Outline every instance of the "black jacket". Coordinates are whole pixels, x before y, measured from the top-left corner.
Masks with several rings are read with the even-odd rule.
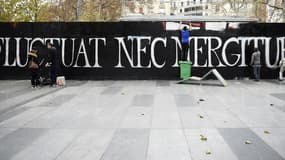
[[[50,63],[52,64],[50,65],[56,65],[57,59],[56,53],[56,49],[53,47],[51,48],[49,48],[48,51],[48,60],[46,60]]]

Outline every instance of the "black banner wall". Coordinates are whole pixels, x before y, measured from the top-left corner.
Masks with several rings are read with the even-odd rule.
[[[27,70],[27,52],[33,48],[38,49],[40,55],[44,58],[47,52],[45,45],[48,41],[53,42],[57,50],[59,66],[58,69],[58,74],[63,75],[70,79],[179,79],[179,68],[178,61],[181,50],[181,46],[179,38],[179,31],[169,31],[165,30],[165,22],[110,22],[105,23],[101,22],[83,23],[0,23],[0,79],[21,79],[28,78],[29,74]],[[262,61],[261,78],[278,78],[278,65],[280,58],[284,57],[285,47],[285,39],[284,24],[262,24],[254,23],[252,24],[243,24],[237,29],[232,29],[221,31],[215,31],[200,29],[191,31],[189,57],[193,64],[192,71],[192,75],[199,76],[204,75],[209,69],[216,68],[226,79],[231,79],[235,77],[248,77],[252,75],[249,63],[254,47],[258,47],[262,54]]]

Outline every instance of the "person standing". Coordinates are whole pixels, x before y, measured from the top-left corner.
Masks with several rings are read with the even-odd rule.
[[[40,85],[39,76],[39,66],[38,59],[37,50],[33,49],[28,53],[28,70],[30,71],[31,75],[31,82],[32,88],[36,88],[37,87]]]
[[[182,47],[181,60],[183,61],[187,61],[188,52],[189,48],[189,43],[190,31],[192,30],[191,25],[191,23],[189,23],[189,30],[185,25],[182,30],[181,26],[182,22],[180,22],[180,29],[181,27],[180,34]]]
[[[255,76],[255,81],[259,81],[260,80],[260,76],[261,62],[261,55],[260,51],[256,48],[255,48],[253,53],[251,57],[251,61],[250,64],[253,68],[254,78]]]
[[[56,86],[56,64],[57,66],[56,61],[57,61],[56,56],[56,49],[52,43],[51,42],[47,42],[48,54],[47,66],[51,67],[49,69],[49,76],[51,80],[50,87]]]
[[[285,69],[285,57],[281,59],[279,63],[280,70],[279,73],[279,81],[282,81],[283,79],[283,73]]]

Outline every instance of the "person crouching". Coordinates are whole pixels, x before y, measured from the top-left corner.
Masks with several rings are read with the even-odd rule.
[[[35,88],[39,86],[40,85],[39,76],[39,68],[38,59],[37,50],[33,50],[35,49],[31,50],[28,54],[28,70],[30,71],[31,75],[31,82],[32,88]]]

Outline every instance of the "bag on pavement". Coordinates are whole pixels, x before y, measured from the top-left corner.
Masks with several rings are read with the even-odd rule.
[[[66,84],[65,77],[63,76],[59,76],[56,78],[56,82],[58,86],[65,86]]]

